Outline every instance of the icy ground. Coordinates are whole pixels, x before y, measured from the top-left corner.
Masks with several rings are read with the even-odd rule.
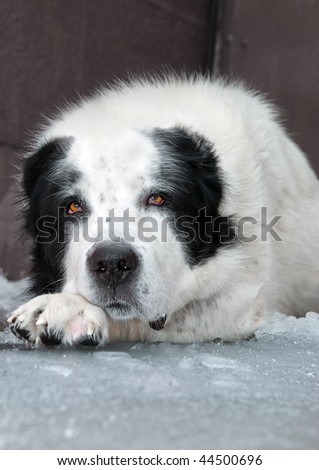
[[[7,329],[0,333],[0,413],[0,449],[254,449],[319,449],[319,314],[309,313],[305,319],[277,316],[271,324],[258,331],[254,339],[233,344],[212,343],[185,345],[159,344],[114,344],[102,350],[85,348],[77,349],[54,349],[26,350]],[[21,288],[21,283],[10,283],[0,277],[0,315],[11,310],[17,301],[16,296]]]

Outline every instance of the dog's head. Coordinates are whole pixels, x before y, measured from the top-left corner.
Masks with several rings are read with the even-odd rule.
[[[98,115],[94,117],[87,112],[85,120],[78,119],[76,109],[69,118],[50,128],[38,148],[24,160],[22,185],[25,196],[25,230],[33,240],[34,282],[33,292],[37,294],[62,290],[80,294],[109,313],[114,318],[138,317],[157,329],[163,328],[166,318],[198,298],[205,297],[214,284],[218,285],[218,278],[211,280],[212,272],[207,267],[212,260],[233,243],[234,235],[230,214],[221,214],[220,209],[225,191],[224,179],[213,144],[197,132],[178,125],[165,128],[156,126],[131,129],[103,128]]]

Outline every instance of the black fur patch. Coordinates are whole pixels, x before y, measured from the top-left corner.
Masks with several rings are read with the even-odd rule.
[[[88,335],[80,338],[79,343],[80,345],[85,346],[92,346],[92,347],[96,346],[100,343],[102,338],[101,335],[96,336]]]
[[[46,331],[42,333],[41,332],[40,338],[43,344],[49,346],[53,346],[60,345],[62,341],[62,332],[54,332]]]
[[[158,191],[166,197],[165,209],[171,214],[171,222],[175,229],[178,240],[183,243],[188,263],[193,266],[203,263],[217,252],[221,247],[229,247],[235,240],[235,234],[231,215],[222,218],[219,213],[219,209],[225,190],[225,184],[223,180],[222,173],[218,165],[218,159],[213,149],[213,145],[204,138],[196,133],[192,133],[183,128],[175,127],[168,129],[156,128],[152,133],[153,139],[161,154],[161,160],[154,176],[159,185]]]
[[[31,292],[36,295],[59,291],[62,283],[63,271],[61,261],[65,252],[67,230],[65,224],[68,220],[64,211],[58,208],[63,208],[72,197],[72,189],[79,177],[79,172],[68,165],[64,165],[63,161],[73,141],[72,137],[53,140],[45,144],[32,155],[25,159],[23,165],[23,171],[22,186],[25,204],[23,209],[24,225],[24,232],[34,240],[31,250],[32,268],[32,279]]]
[[[10,327],[10,328],[14,335],[20,339],[22,339],[29,340],[31,333],[30,331],[25,329],[21,327],[19,323],[15,325]]]

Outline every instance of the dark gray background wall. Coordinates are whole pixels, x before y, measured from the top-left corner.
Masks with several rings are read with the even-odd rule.
[[[15,165],[19,165],[18,148],[43,115],[52,112],[56,104],[69,100],[115,77],[125,76],[129,72],[139,73],[156,72],[164,66],[176,70],[216,72],[246,79],[258,89],[267,92],[282,109],[288,130],[305,151],[319,173],[317,118],[319,95],[319,37],[318,33],[319,3],[315,0],[138,0],[38,0],[0,0],[0,223],[0,266],[9,277],[18,278],[26,269],[25,249],[16,237],[17,229],[15,209],[12,205],[16,188],[14,177],[17,173]]]
[[[221,2],[224,6],[221,22],[221,35],[220,52],[218,66],[222,73],[238,75],[251,83],[257,88],[269,94],[280,108],[288,130],[293,137],[307,154],[319,175],[319,135],[318,131],[319,119],[319,2],[315,0],[226,0]]]

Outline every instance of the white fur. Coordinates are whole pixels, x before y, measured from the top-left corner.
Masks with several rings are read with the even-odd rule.
[[[81,323],[88,307],[93,316],[86,321],[99,330],[104,341],[121,339],[182,342],[211,340],[217,337],[230,340],[247,337],[274,311],[300,316],[310,310],[319,310],[318,276],[319,272],[319,224],[318,220],[319,192],[318,180],[300,149],[293,143],[277,120],[272,107],[261,97],[239,85],[201,79],[180,80],[172,78],[156,82],[139,82],[104,91],[64,112],[46,128],[39,138],[38,144],[52,138],[73,136],[75,140],[65,162],[73,164],[85,175],[80,184],[94,210],[90,217],[90,235],[96,231],[96,217],[107,214],[112,207],[120,216],[127,207],[137,221],[148,214],[137,202],[138,194],[155,184],[150,177],[161,156],[145,131],[155,127],[166,128],[184,126],[206,137],[214,146],[227,186],[221,209],[222,215],[234,214],[237,220],[243,217],[255,217],[257,224],[247,225],[246,236],[257,234],[256,242],[242,243],[233,249],[219,251],[203,265],[192,269],[186,263],[181,246],[169,229],[167,244],[160,241],[145,244],[137,239],[133,246],[143,257],[145,268],[141,276],[139,296],[144,306],[139,318],[122,321],[110,319],[107,327],[106,314],[93,305],[94,300],[85,266],[86,258],[91,244],[80,237],[80,243],[70,243],[65,261],[65,282],[62,293],[33,299],[32,309],[46,303],[45,321],[54,328],[65,331],[64,343],[77,343],[78,334],[71,334],[70,317]],[[261,241],[261,207],[267,207],[269,221],[275,214],[282,217],[275,227],[282,241]],[[32,324],[33,339],[39,337],[34,325],[29,302],[11,316],[11,324],[22,314],[25,327]],[[147,323],[165,313],[168,317],[165,328],[158,332],[152,330]],[[76,300],[71,310],[67,300],[70,293]],[[154,209],[152,216],[161,222],[162,214]],[[99,198],[101,194],[107,195],[103,203]],[[146,285],[150,294],[141,293]],[[55,303],[59,304],[59,315],[54,308]],[[122,236],[121,227],[116,234]],[[132,229],[137,232],[136,222]]]

